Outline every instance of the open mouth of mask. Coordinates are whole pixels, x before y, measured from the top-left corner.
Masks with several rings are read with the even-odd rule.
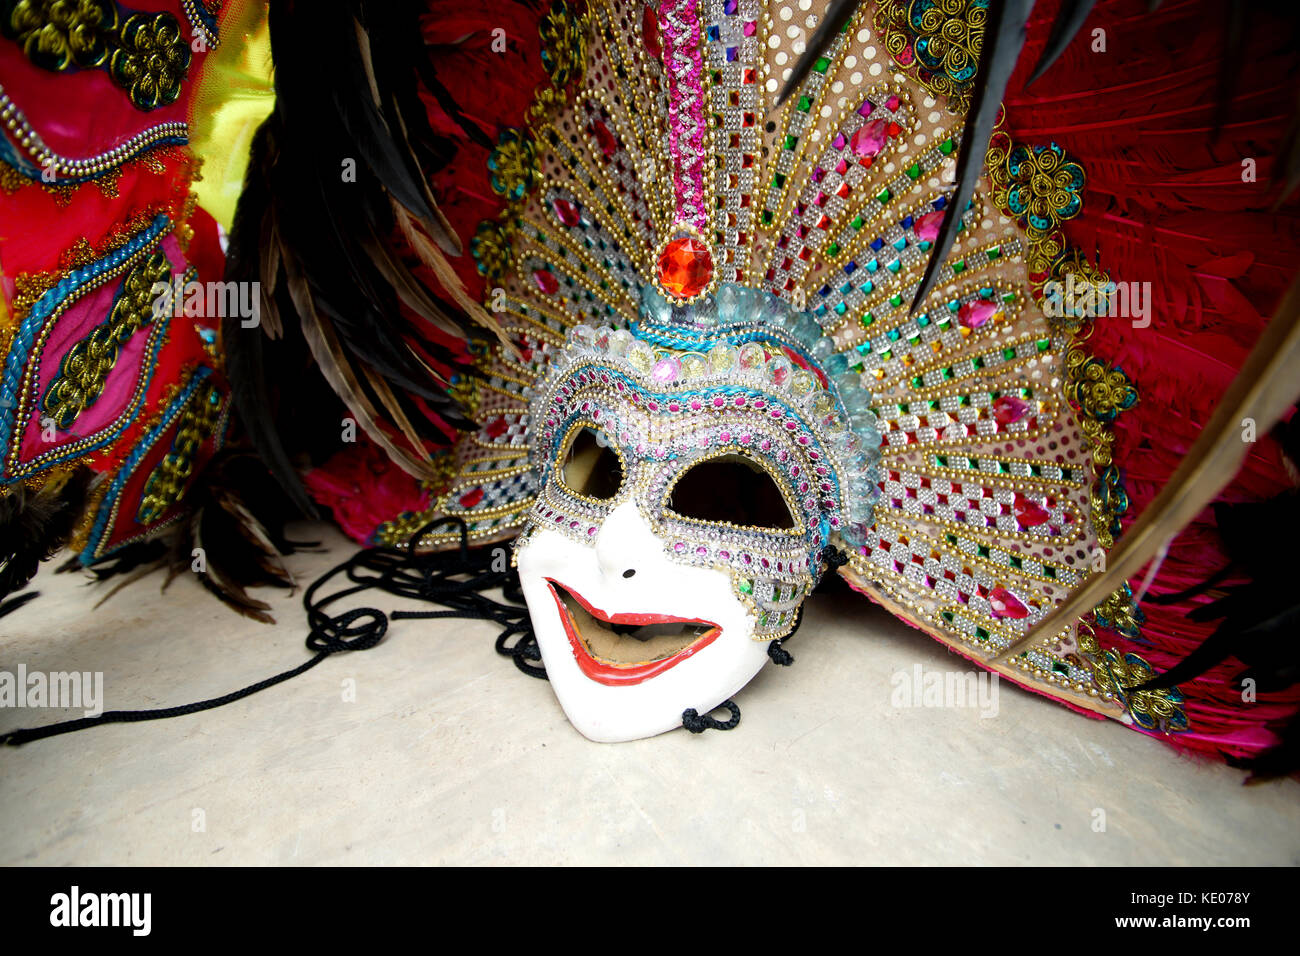
[[[721,634],[721,629],[710,621],[653,613],[627,612],[609,613],[593,606],[573,590],[552,579],[547,580],[576,659],[587,676],[603,683],[634,683],[659,674],[711,643]]]

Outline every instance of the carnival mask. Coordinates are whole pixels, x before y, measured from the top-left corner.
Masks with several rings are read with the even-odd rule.
[[[771,296],[739,286],[723,286],[713,298],[675,308],[648,286],[642,320],[630,329],[575,327],[533,396],[529,419],[535,423],[534,466],[542,485],[517,551],[518,568],[549,677],[570,721],[591,739],[609,741],[652,735],[680,725],[685,709],[706,713],[740,689],[768,659],[766,644],[793,631],[803,602],[826,567],[824,551],[845,541],[861,543],[878,493],[879,435],[860,384],[813,320]]]
[[[476,544],[510,542],[548,675],[569,720],[593,740],[625,740],[666,731],[728,699],[763,666],[772,643],[792,634],[809,593],[832,564],[851,586],[960,653],[1082,709],[1141,722],[1109,687],[1106,652],[1071,625],[1006,662],[990,658],[1022,637],[1083,579],[1102,532],[1113,534],[1088,441],[1066,398],[1103,371],[1071,346],[1079,315],[1043,312],[1045,270],[1083,274],[1082,260],[1057,248],[1033,192],[1047,182],[1069,205],[1083,175],[1055,146],[1026,148],[995,137],[986,180],[963,209],[953,209],[945,182],[962,133],[962,115],[944,112],[925,88],[899,71],[865,15],[856,17],[782,107],[773,104],[782,74],[803,49],[761,0],[705,0],[647,6],[631,0],[600,0],[575,19],[553,11],[542,27],[553,84],[539,94],[527,128],[503,134],[489,164],[492,186],[509,204],[503,216],[481,224],[471,247],[509,344],[486,349],[464,396],[480,429],[456,446],[450,482],[426,508],[381,525],[376,538],[399,545],[433,517],[459,516]],[[912,304],[943,223],[957,215],[957,240],[920,307]],[[456,534],[438,531],[416,542],[422,548],[456,546]],[[1117,404],[1136,399],[1117,385]]]

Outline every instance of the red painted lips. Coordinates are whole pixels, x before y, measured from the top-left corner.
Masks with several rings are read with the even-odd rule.
[[[722,631],[714,622],[647,612],[623,612],[610,614],[594,607],[573,589],[546,578],[578,666],[589,679],[611,686],[634,685],[657,676],[711,644]],[[599,625],[623,625],[638,626],[670,624],[709,629],[679,650],[660,659],[639,663],[615,663],[595,656],[586,637],[582,633],[566,600],[566,595]]]

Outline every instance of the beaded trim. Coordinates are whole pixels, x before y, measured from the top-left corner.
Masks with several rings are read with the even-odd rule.
[[[130,271],[150,256],[172,229],[172,220],[164,214],[157,215],[145,230],[117,249],[87,265],[74,269],[34,303],[11,341],[0,383],[0,394],[18,397],[11,407],[0,408],[0,454],[5,464],[0,483],[10,484],[65,461],[80,457],[114,440],[135,419],[153,374],[156,355],[168,333],[168,323],[156,322],[151,325],[140,374],[126,409],[109,425],[94,434],[63,445],[25,462],[19,460],[21,437],[37,407],[35,389],[40,369],[40,352],[59,315],[81,297]],[[169,308],[170,297],[160,308]],[[37,355],[28,360],[34,349]]]
[[[12,140],[0,137],[0,157],[21,174],[33,180],[41,180],[43,171],[50,169],[63,185],[94,180],[111,172],[144,153],[162,146],[188,144],[188,124],[180,121],[165,122],[141,131],[112,149],[91,157],[71,158],[53,152],[29,123],[22,111],[0,87],[0,118]],[[20,154],[16,147],[20,147],[31,159]]]

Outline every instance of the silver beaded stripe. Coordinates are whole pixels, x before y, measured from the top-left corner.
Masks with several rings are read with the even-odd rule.
[[[95,178],[123,164],[166,140],[183,143],[188,141],[188,124],[181,121],[166,122],[139,132],[123,143],[96,156],[80,159],[73,159],[55,154],[44,142],[27,120],[23,112],[0,86],[0,119],[15,142],[32,157],[41,170],[50,169],[58,176],[77,181]]]

